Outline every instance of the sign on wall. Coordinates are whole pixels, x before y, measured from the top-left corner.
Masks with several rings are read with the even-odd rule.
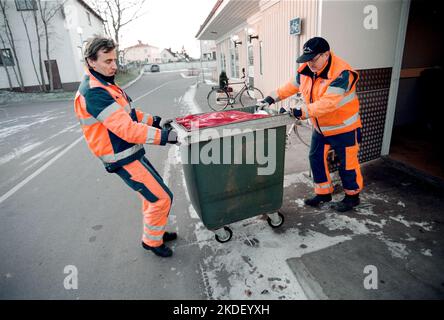
[[[290,35],[297,35],[301,34],[301,20],[300,18],[296,18],[291,20],[290,21]]]

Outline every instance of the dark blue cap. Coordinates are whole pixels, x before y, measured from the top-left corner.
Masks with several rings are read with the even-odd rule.
[[[324,38],[320,37],[316,37],[309,39],[304,45],[303,49],[303,53],[297,60],[298,63],[303,63],[311,60],[317,55],[321,53],[323,53],[330,50],[330,47],[328,43]]]

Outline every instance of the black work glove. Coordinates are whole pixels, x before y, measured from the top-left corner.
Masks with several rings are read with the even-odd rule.
[[[171,122],[175,121],[172,119],[167,119],[163,121],[162,120],[161,127],[161,128],[166,129],[171,129]]]
[[[177,144],[178,142],[178,136],[176,131],[172,129],[170,129],[168,134],[168,138],[167,143],[173,144]]]
[[[302,115],[302,111],[301,109],[291,108],[290,109],[290,114],[296,118],[299,119]]]
[[[159,128],[157,129],[161,129],[160,123],[162,118],[158,116],[153,116],[153,120],[152,127]]]
[[[161,131],[161,140],[160,145],[173,144],[180,144],[178,141],[178,135],[176,131],[175,131],[170,127],[169,129],[165,128],[162,128]]]
[[[258,101],[256,105],[256,110],[263,110],[264,108],[268,108],[271,104],[275,103],[275,101],[271,96],[267,96],[267,97],[263,99]]]

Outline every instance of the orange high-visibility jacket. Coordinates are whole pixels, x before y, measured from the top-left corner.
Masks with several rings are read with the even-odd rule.
[[[142,157],[146,153],[142,144],[149,144],[166,145],[168,132],[151,126],[153,122],[153,117],[131,107],[131,100],[119,86],[107,82],[98,75],[96,76],[87,70],[76,94],[74,102],[74,108],[89,148],[95,156],[101,159],[107,170],[111,172],[122,166]]]
[[[359,103],[356,91],[356,83],[359,77],[357,72],[353,70],[349,64],[331,52],[331,55],[325,68],[317,76],[312,72],[306,63],[302,64],[299,68],[295,77],[286,84],[275,91],[271,95],[276,102],[285,99],[294,94],[301,92],[305,100],[306,104],[302,109],[302,119],[310,118],[316,130],[325,136],[335,135],[351,131],[362,126],[359,113]]]

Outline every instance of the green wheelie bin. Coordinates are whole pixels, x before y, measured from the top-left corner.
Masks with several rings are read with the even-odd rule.
[[[274,228],[282,225],[284,217],[278,210],[282,207],[283,193],[284,167],[286,135],[286,125],[292,123],[292,118],[288,115],[273,114],[268,117],[255,119],[196,130],[189,130],[175,121],[170,125],[178,132],[181,157],[186,183],[192,204],[200,218],[206,228],[215,232],[216,241],[226,242],[232,238],[232,232],[228,225],[235,222],[259,215],[267,214],[270,226]],[[245,107],[233,110],[254,113],[256,107]]]

